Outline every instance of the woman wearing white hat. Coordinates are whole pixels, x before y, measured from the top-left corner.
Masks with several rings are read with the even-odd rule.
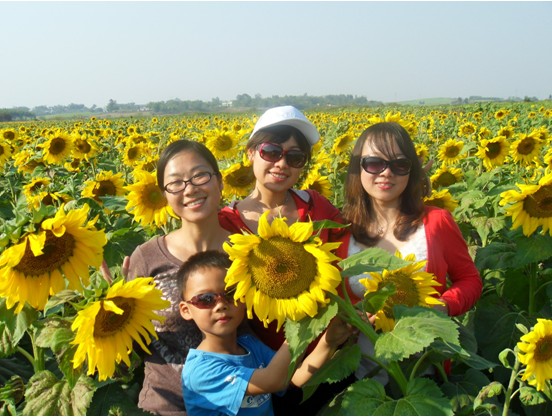
[[[234,201],[219,212],[219,221],[222,227],[233,233],[240,233],[244,232],[257,233],[259,219],[265,211],[269,211],[269,221],[278,216],[286,217],[288,224],[300,221],[330,220],[343,223],[340,212],[324,197],[314,190],[298,190],[294,189],[304,166],[310,161],[312,146],[317,143],[320,137],[316,128],[299,110],[292,106],[282,106],[268,109],[258,120],[246,146],[247,155],[252,164],[256,182],[254,189],[247,197],[240,201]],[[278,401],[274,399],[275,414],[312,415],[321,406],[334,396],[329,392],[325,392],[324,386],[330,384],[322,384],[315,395],[305,403],[299,405],[301,398],[301,391],[287,395]],[[282,330],[277,333],[275,322],[270,323],[267,329],[259,319],[254,319],[249,322],[254,332],[264,343],[277,350],[284,341],[284,334]],[[323,241],[337,241],[342,229],[324,229],[320,236]]]

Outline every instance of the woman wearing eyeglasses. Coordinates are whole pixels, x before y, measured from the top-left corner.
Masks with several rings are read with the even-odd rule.
[[[207,250],[222,250],[222,244],[230,234],[218,224],[218,213],[221,201],[222,181],[217,162],[212,153],[201,143],[188,140],[179,140],[168,145],[160,156],[157,166],[157,181],[174,213],[182,220],[179,228],[165,235],[155,237],[135,249],[131,256],[127,278],[132,279],[139,277],[153,277],[157,285],[163,292],[163,297],[171,302],[171,306],[160,313],[166,318],[164,323],[154,323],[159,340],[153,341],[149,348],[152,354],[145,357],[144,379],[138,405],[145,410],[158,415],[181,415],[185,414],[181,382],[181,370],[189,349],[197,346],[202,340],[201,333],[193,323],[182,320],[179,311],[180,296],[175,275],[181,265],[192,255]]]
[[[316,128],[299,110],[292,106],[280,106],[268,110],[260,116],[246,146],[247,155],[252,164],[256,182],[254,189],[247,197],[240,201],[235,201],[221,210],[219,218],[220,224],[233,233],[251,232],[256,233],[260,216],[266,211],[270,211],[269,220],[278,216],[286,217],[288,225],[299,221],[333,220],[342,224],[340,211],[336,208],[324,197],[314,190],[296,190],[295,187],[304,167],[310,159],[312,146],[321,138]],[[295,391],[291,390],[285,398],[276,400],[274,406],[277,415],[312,415],[324,404],[332,398],[323,384],[308,402],[300,405],[302,394],[300,390]],[[276,351],[285,340],[283,329],[277,333],[275,321],[266,328],[260,320],[255,318],[248,322],[256,335],[266,344]],[[323,241],[337,240],[341,230],[324,229],[320,236]]]
[[[406,130],[398,123],[385,122],[372,125],[361,134],[353,149],[345,185],[345,199],[342,213],[347,223],[351,223],[349,240],[346,239],[340,250],[342,256],[349,256],[371,247],[379,247],[393,254],[398,250],[404,256],[414,254],[417,261],[427,260],[426,271],[434,274],[440,285],[437,290],[444,305],[435,307],[452,316],[463,314],[472,308],[480,296],[482,288],[482,282],[459,228],[447,210],[435,207],[425,206],[423,202],[425,174],[416,153],[414,145]],[[354,303],[362,299],[365,290],[358,280],[364,276],[353,276],[348,279],[348,291]],[[359,369],[356,377],[363,377],[368,369]],[[361,334],[359,342],[366,345],[366,341]]]

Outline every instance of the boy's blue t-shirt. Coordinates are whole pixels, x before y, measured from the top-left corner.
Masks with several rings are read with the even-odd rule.
[[[275,354],[273,350],[251,335],[240,335],[237,343],[244,348],[248,353],[244,355],[233,355],[208,352],[190,348],[182,373],[182,383],[185,407],[188,415],[274,415],[273,411],[271,394],[265,394],[253,396],[245,395],[248,383],[254,371],[267,366]]]

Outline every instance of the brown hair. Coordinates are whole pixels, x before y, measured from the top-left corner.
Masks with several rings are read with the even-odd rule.
[[[374,246],[381,237],[368,234],[367,227],[370,221],[375,215],[372,199],[365,191],[362,185],[360,177],[361,173],[361,155],[364,145],[367,141],[380,151],[388,160],[397,159],[397,155],[393,151],[393,143],[397,144],[404,156],[412,162],[408,183],[401,197],[400,206],[400,214],[394,229],[394,235],[398,240],[405,241],[416,229],[421,224],[424,213],[423,194],[423,185],[424,173],[413,143],[408,133],[400,124],[392,122],[384,122],[375,124],[364,130],[357,140],[353,149],[345,183],[345,198],[343,210],[343,216],[351,225],[351,230],[355,239],[367,246]]]

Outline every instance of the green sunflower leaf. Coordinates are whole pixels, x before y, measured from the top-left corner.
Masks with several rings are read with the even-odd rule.
[[[327,327],[332,319],[338,314],[338,304],[332,301],[326,307],[319,310],[318,314],[314,318],[306,317],[298,322],[286,320],[285,327],[285,331],[286,339],[289,344],[292,358],[291,362],[290,369],[294,369],[299,358],[313,340],[317,338]],[[292,372],[288,374],[291,376]]]
[[[0,321],[0,357],[6,357],[14,353],[21,339],[22,339],[30,325],[38,319],[38,312],[27,305],[23,308],[19,314],[15,314],[13,309],[8,309],[6,305],[6,298],[0,298],[0,317],[3,317]]]
[[[321,411],[322,415],[435,415],[453,415],[451,404],[434,382],[423,377],[409,381],[405,396],[395,400],[388,397],[383,386],[374,380],[367,379],[359,381],[353,384],[343,393],[339,395],[327,406]]]
[[[342,276],[349,276],[358,275],[372,271],[376,271],[380,272],[383,269],[393,270],[401,268],[411,264],[411,262],[399,258],[380,248],[368,248],[339,262],[339,265],[342,270]]]
[[[86,415],[89,406],[96,388],[92,379],[82,375],[74,387],[71,387],[67,381],[57,379],[55,375],[51,372],[46,370],[36,373],[30,380],[25,394],[26,404],[23,410],[23,415]]]
[[[439,338],[444,341],[455,345],[459,345],[459,334],[457,326],[450,318],[441,313],[429,308],[417,307],[410,308],[403,306],[394,306],[394,315],[396,319],[395,327],[392,331],[382,334],[375,343],[375,352],[377,357],[386,361],[399,361],[408,357],[413,354],[420,352],[427,347],[435,340]]]

